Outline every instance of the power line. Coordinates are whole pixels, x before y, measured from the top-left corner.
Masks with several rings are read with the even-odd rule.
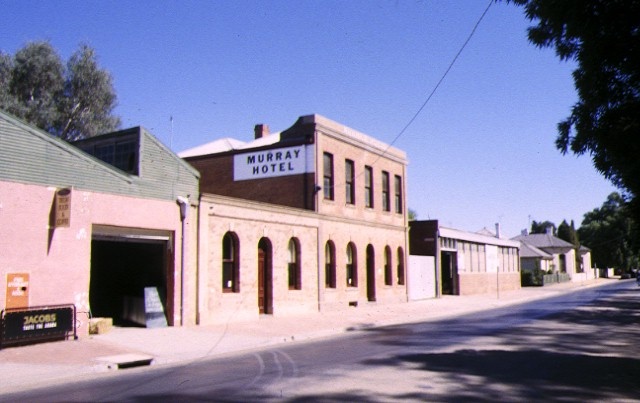
[[[446,77],[453,67],[457,60],[464,50],[474,35],[477,29],[489,10],[494,0],[490,0],[486,8],[478,19],[470,33],[440,78],[435,86],[421,106],[409,121],[403,128],[387,146],[385,150],[374,160],[371,166],[374,166],[380,159],[386,155],[388,151],[399,139],[413,123],[422,112],[434,95]],[[344,185],[344,183],[335,184],[335,182],[332,186],[334,189],[340,186]],[[354,177],[359,178],[364,175],[364,170]]]
[[[472,38],[481,22],[490,9],[493,0],[490,0],[484,11],[477,21],[469,35],[435,86],[431,92],[418,110],[389,145],[389,147],[395,143],[406,131],[413,123],[425,108],[448,74],[465,48]]]
[[[422,112],[434,95],[452,68],[463,51],[471,40],[480,24],[488,12],[494,0],[490,0],[488,4],[474,26],[467,38],[458,51],[445,71],[440,78],[435,86],[421,106],[409,121],[403,128],[387,146],[385,150],[379,155],[371,165],[375,165],[379,159],[386,155],[388,150],[392,147],[413,123]],[[363,175],[363,173],[357,175],[358,178]]]

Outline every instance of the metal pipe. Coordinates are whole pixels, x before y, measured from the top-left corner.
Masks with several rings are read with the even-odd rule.
[[[181,233],[181,258],[180,281],[180,326],[184,326],[184,287],[185,273],[186,259],[185,255],[186,247],[186,220],[188,216],[189,196],[186,197],[178,196],[177,201],[180,207],[180,215],[182,226]]]

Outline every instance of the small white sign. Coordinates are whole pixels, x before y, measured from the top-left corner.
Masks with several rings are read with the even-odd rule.
[[[234,156],[234,181],[238,181],[283,176],[303,174],[309,172],[314,172],[312,146],[301,145],[293,147],[258,151],[242,154],[238,154]]]

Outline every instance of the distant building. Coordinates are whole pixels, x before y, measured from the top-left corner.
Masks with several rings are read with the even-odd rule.
[[[410,256],[433,256],[435,260],[436,295],[463,295],[493,293],[501,291],[520,289],[520,270],[519,253],[520,243],[515,241],[503,239],[498,236],[492,236],[485,230],[480,233],[462,231],[441,226],[437,220],[409,221]],[[414,266],[409,268],[414,271]]]
[[[520,252],[521,266],[521,271],[532,271],[536,269],[539,269],[547,272],[552,271],[553,255],[552,255],[537,247],[529,244],[525,242],[521,242]]]
[[[572,244],[554,236],[549,228],[546,233],[538,234],[530,234],[526,231],[512,239],[523,243],[523,253],[521,256],[523,270],[532,270],[537,267],[545,271],[552,273],[562,273],[568,275],[572,281],[582,281],[598,277],[591,267],[591,258],[589,249],[582,246],[577,248]]]
[[[284,315],[329,310],[350,309],[364,303],[394,303],[407,301],[406,278],[407,225],[406,193],[406,153],[367,135],[318,115],[301,116],[291,128],[277,133],[270,133],[266,125],[256,125],[252,142],[244,142],[232,139],[220,139],[180,153],[201,174],[199,321],[203,323],[252,318],[263,314]]]

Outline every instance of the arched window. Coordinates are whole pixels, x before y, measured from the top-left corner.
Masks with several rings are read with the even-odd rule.
[[[391,250],[389,246],[386,246],[384,250],[384,277],[385,285],[391,286],[393,284],[392,263],[392,255]]]
[[[325,286],[328,288],[336,288],[336,277],[335,246],[332,241],[327,241],[325,248]]]
[[[400,285],[404,285],[405,283],[405,278],[404,257],[404,252],[402,247],[398,247],[397,252],[397,284]]]
[[[357,259],[356,248],[354,244],[350,242],[347,246],[346,253],[346,283],[347,287],[358,287]]]
[[[232,232],[227,232],[224,236],[222,242],[222,286],[223,292],[231,292],[236,293],[240,292],[239,254],[239,244],[238,237]]]
[[[291,238],[289,242],[288,249],[288,285],[290,290],[301,290],[301,274],[300,253],[300,249],[299,242],[297,238]]]

